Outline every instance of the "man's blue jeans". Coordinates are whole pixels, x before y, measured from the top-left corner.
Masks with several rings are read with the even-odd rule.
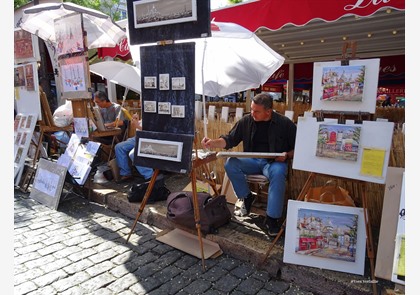
[[[115,152],[117,164],[120,169],[120,176],[131,176],[131,167],[130,163],[133,163],[134,159],[134,150],[136,137],[131,137],[125,141],[118,143],[115,147]],[[151,168],[139,166],[135,166],[138,172],[146,179],[152,178],[153,173],[153,169]]]
[[[225,170],[232,184],[235,193],[238,198],[241,199],[245,198],[250,192],[250,190],[246,179],[246,175],[257,174],[262,174],[268,178],[269,182],[267,206],[267,215],[273,218],[280,218],[282,215],[286,185],[286,179],[288,170],[288,166],[287,162],[271,162],[266,159],[258,158],[233,158],[228,158],[225,164]]]

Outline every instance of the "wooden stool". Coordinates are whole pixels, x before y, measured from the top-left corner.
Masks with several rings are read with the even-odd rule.
[[[268,178],[261,174],[254,174],[252,175],[247,175],[246,177],[247,181],[250,186],[251,192],[256,195],[256,197],[255,202],[254,202],[252,211],[261,215],[265,216],[265,212],[267,204],[268,189],[269,182]]]

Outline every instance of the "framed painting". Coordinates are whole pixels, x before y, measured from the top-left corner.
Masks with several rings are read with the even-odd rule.
[[[156,101],[150,101],[146,100],[142,103],[144,103],[144,106],[143,111],[146,113],[156,113]]]
[[[14,68],[14,73],[15,71],[14,78],[14,87],[22,87],[26,86],[26,82],[24,70],[24,66],[18,66]]]
[[[379,75],[380,59],[361,59],[359,60],[350,60],[348,65],[342,67],[341,61],[321,62],[315,62],[313,70],[312,105],[312,110],[344,111],[364,112],[375,113],[376,109],[376,101]]]
[[[173,161],[177,162],[181,162],[182,158],[182,152],[183,142],[170,141],[164,140],[151,139],[143,138],[139,138],[138,143],[138,156],[142,157]]]
[[[157,87],[157,85],[156,80],[157,80],[155,76],[148,76],[144,77],[144,88],[147,89],[156,89]]]
[[[185,82],[185,77],[172,77],[172,90],[184,90],[186,89]]]
[[[138,130],[136,133],[136,143],[134,153],[134,158],[133,163],[135,165],[179,173],[190,173],[192,166],[192,155],[194,135],[178,133],[173,133]]]
[[[366,245],[366,230],[364,219],[363,208],[331,205],[317,203],[288,200],[288,206],[285,239],[284,253],[283,262],[288,263],[363,275],[364,273]]]
[[[67,171],[67,168],[56,163],[42,158],[39,161],[35,176],[34,178],[33,185],[30,195],[30,197],[39,202],[51,208],[56,210],[58,206]]]
[[[172,117],[175,118],[185,118],[185,106],[183,105],[173,105],[172,108]]]
[[[179,0],[175,1],[167,0],[162,0],[158,1],[154,0],[141,0],[133,2],[134,22],[134,28],[139,28],[152,27],[192,21],[197,21],[197,5],[196,0]]]
[[[73,13],[75,14],[70,14],[57,19],[54,22],[54,29],[57,43],[56,47],[57,53],[57,57],[65,54],[71,54],[85,51],[84,45],[83,34],[82,21],[82,17],[81,13]]]
[[[159,74],[159,90],[169,90],[169,74]]]
[[[64,58],[59,60],[59,73],[63,91],[62,96],[64,98],[71,99],[92,98],[92,94],[89,90],[91,86],[90,83],[90,78],[88,70],[88,60],[86,54],[81,54],[83,55]]]
[[[169,102],[158,102],[158,114],[171,114],[171,103]]]
[[[37,41],[37,37],[26,31],[21,29],[14,29],[14,58],[16,63],[27,61],[35,61],[39,55],[39,51],[37,47],[38,43]]]

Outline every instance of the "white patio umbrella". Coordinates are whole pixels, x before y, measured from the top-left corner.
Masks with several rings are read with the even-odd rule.
[[[22,22],[20,26],[24,30],[36,35],[42,39],[56,45],[56,41],[54,21],[70,14],[81,13],[83,18],[83,27],[87,34],[87,45],[89,49],[103,47],[113,47],[121,41],[125,37],[125,33],[119,26],[112,22],[111,18],[107,15],[99,11],[74,4],[69,2],[63,3],[49,3],[41,4],[25,9],[23,12]]]
[[[138,68],[126,63],[114,61],[103,61],[90,65],[89,69],[91,72],[102,77],[115,84],[118,84],[124,87],[134,91],[140,94],[141,92],[141,86],[140,71]]]
[[[195,93],[203,95],[203,113],[206,128],[207,120],[206,115],[205,96],[225,96],[234,93],[256,88],[265,83],[274,72],[284,64],[284,58],[273,50],[251,31],[239,25],[233,23],[211,22],[211,37],[190,39],[175,41],[175,43],[188,42],[196,42],[195,57]],[[130,52],[134,61],[140,63],[140,54],[139,45],[130,45]],[[207,136],[207,131],[204,127],[205,136]]]
[[[196,81],[195,80],[196,93],[208,96],[223,96],[251,89],[256,88],[265,83],[268,79],[284,62],[284,58],[273,50],[258,37],[254,33],[239,25],[232,23],[211,22],[211,37],[182,40],[174,43],[189,42],[196,42],[195,57],[195,65],[196,69],[195,73]],[[140,54],[139,45],[130,45],[130,50],[133,60],[140,63]]]

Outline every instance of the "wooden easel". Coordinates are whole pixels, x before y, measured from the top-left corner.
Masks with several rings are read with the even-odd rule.
[[[207,165],[208,163],[216,160],[216,153],[210,155],[203,159],[199,159],[197,149],[195,149],[195,158],[192,162],[192,169],[190,173],[192,187],[192,191],[194,212],[194,218],[196,226],[200,249],[201,252],[202,268],[204,272],[205,270],[204,248],[202,238],[200,218],[200,211],[198,206],[197,187],[196,181],[197,181],[196,173],[196,169],[203,166],[207,176],[211,175],[210,174]],[[130,232],[127,238],[126,242],[127,244],[143,211],[145,207],[153,189],[156,180],[159,173],[159,169],[155,169],[152,177],[148,186],[133,224]],[[216,187],[216,183],[209,177],[206,177],[204,180],[210,184],[214,192],[218,195],[218,191]],[[197,139],[195,136],[194,142],[195,148],[197,144]]]
[[[357,184],[357,188],[361,196],[366,230],[367,239],[366,242],[367,253],[370,263],[372,286],[374,295],[377,295],[377,288],[375,280],[375,268],[374,261],[375,255],[373,245],[372,230],[371,232],[370,220],[368,216],[367,202],[366,195],[366,182],[357,180],[338,177],[311,172],[296,200],[297,201],[304,201],[305,196],[312,185],[316,176],[324,176],[332,178],[338,178],[354,182]],[[267,251],[262,262],[263,263],[265,262],[274,246],[283,233],[285,229],[286,225],[286,220],[284,220],[279,232],[273,241],[271,245]]]

